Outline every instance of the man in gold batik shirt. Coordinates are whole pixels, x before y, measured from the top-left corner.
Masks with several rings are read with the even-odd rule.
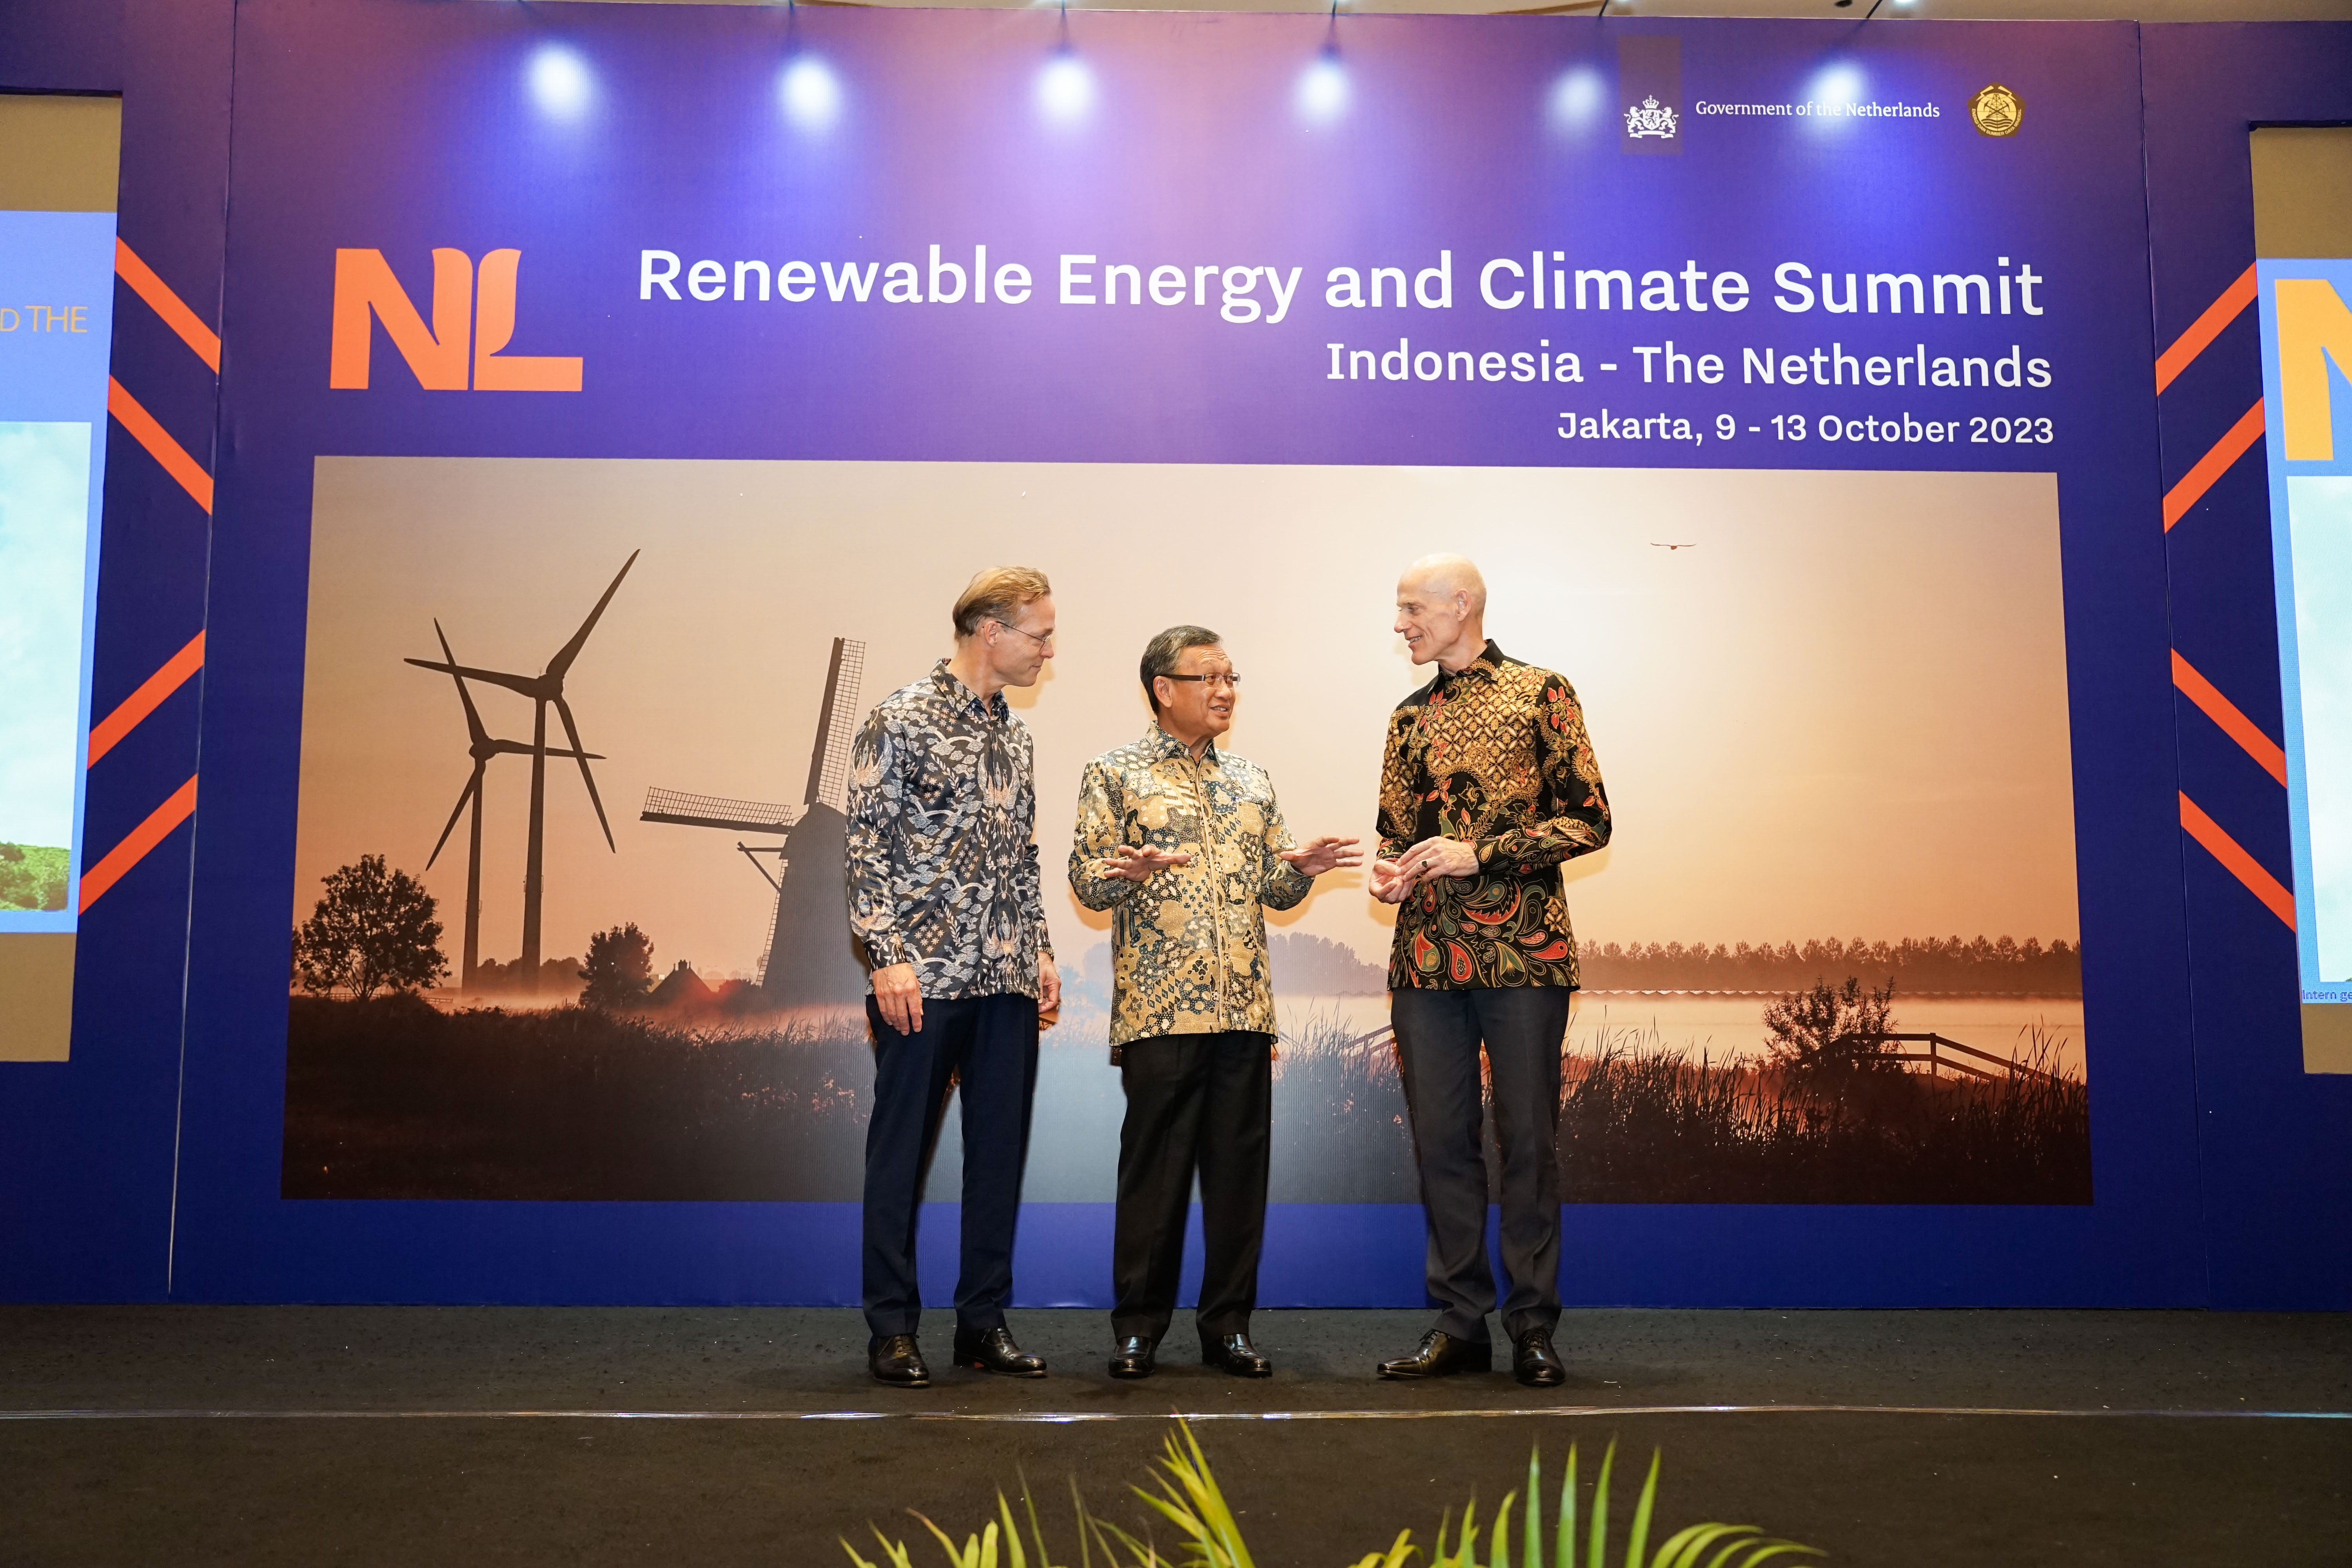
[[[1416,665],[1435,663],[1435,676],[1392,711],[1381,776],[1373,896],[1398,908],[1391,966],[1391,1018],[1414,1139],[1427,1230],[1427,1289],[1443,1311],[1416,1352],[1381,1364],[1382,1377],[1422,1378],[1492,1365],[1486,1318],[1499,1304],[1485,1243],[1489,1185],[1483,1151],[1481,1054],[1486,1060],[1500,1160],[1501,1254],[1507,1291],[1499,1305],[1519,1382],[1550,1387],[1565,1380],[1551,1338],[1559,1311],[1559,1180],[1557,1148],[1561,1046],[1579,972],[1559,866],[1608,844],[1612,817],[1579,702],[1564,677],[1507,657],[1484,633],[1485,584],[1475,565],[1456,555],[1417,561],[1400,581],[1396,626]]]
[[[1148,1377],[1176,1304],[1189,1196],[1198,1167],[1206,1257],[1196,1320],[1205,1363],[1242,1376],[1268,1376],[1272,1367],[1249,1341],[1264,1223],[1270,1138],[1271,1047],[1276,1032],[1263,909],[1297,906],[1320,872],[1360,862],[1352,840],[1327,837],[1295,847],[1265,770],[1213,744],[1231,726],[1240,679],[1214,632],[1181,625],[1149,643],[1139,672],[1156,720],[1145,737],[1086,764],[1068,876],[1076,897],[1091,910],[1112,910],[1114,975],[1110,1040],[1127,1100],[1118,1165],[1114,1252],[1113,1377]]]

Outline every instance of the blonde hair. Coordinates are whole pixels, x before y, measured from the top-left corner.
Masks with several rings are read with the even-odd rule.
[[[977,634],[982,623],[992,619],[1010,627],[1022,606],[1052,592],[1046,575],[1033,568],[1018,566],[986,567],[974,575],[958,598],[952,611],[952,624],[959,638]]]

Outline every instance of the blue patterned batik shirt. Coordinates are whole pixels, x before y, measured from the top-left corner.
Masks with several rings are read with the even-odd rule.
[[[854,744],[848,789],[847,870],[850,926],[876,968],[909,963],[926,998],[949,999],[1010,994],[1038,997],[1040,957],[1049,955],[1034,830],[1035,805],[1032,738],[1000,693],[983,701],[940,661],[929,675],[896,691],[873,710]]]

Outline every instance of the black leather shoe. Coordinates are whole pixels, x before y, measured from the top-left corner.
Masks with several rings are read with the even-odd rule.
[[[875,1380],[887,1385],[908,1388],[922,1388],[929,1385],[930,1376],[914,1334],[870,1337],[868,1353],[869,1370]]]
[[[954,1362],[959,1367],[1013,1377],[1041,1378],[1048,1373],[1045,1359],[1021,1351],[1005,1326],[1000,1325],[985,1331],[975,1331],[958,1327],[953,1344]]]
[[[1537,1329],[1518,1336],[1514,1345],[1513,1370],[1517,1382],[1531,1387],[1557,1387],[1566,1380],[1565,1368],[1553,1345],[1550,1330]]]
[[[1156,1370],[1156,1342],[1140,1335],[1129,1335],[1121,1339],[1117,1351],[1108,1363],[1109,1374],[1113,1379],[1136,1380],[1150,1377]]]
[[[1450,1375],[1464,1372],[1491,1370],[1493,1351],[1487,1342],[1463,1341],[1440,1331],[1432,1331],[1424,1335],[1413,1355],[1381,1363],[1378,1371],[1382,1379],[1411,1380]]]
[[[1246,1332],[1236,1332],[1214,1338],[1204,1336],[1202,1341],[1202,1363],[1239,1377],[1251,1378],[1270,1378],[1274,1370],[1270,1361],[1256,1350]]]

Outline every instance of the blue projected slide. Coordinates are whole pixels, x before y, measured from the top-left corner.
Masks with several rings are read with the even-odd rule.
[[[111,213],[0,212],[0,932],[72,932],[78,902],[100,515],[100,479],[103,470],[115,218]]]
[[[2265,261],[2260,270],[2266,407],[2275,413],[2266,423],[2294,863],[2294,887],[2306,1070],[2352,1071],[2352,261]]]

